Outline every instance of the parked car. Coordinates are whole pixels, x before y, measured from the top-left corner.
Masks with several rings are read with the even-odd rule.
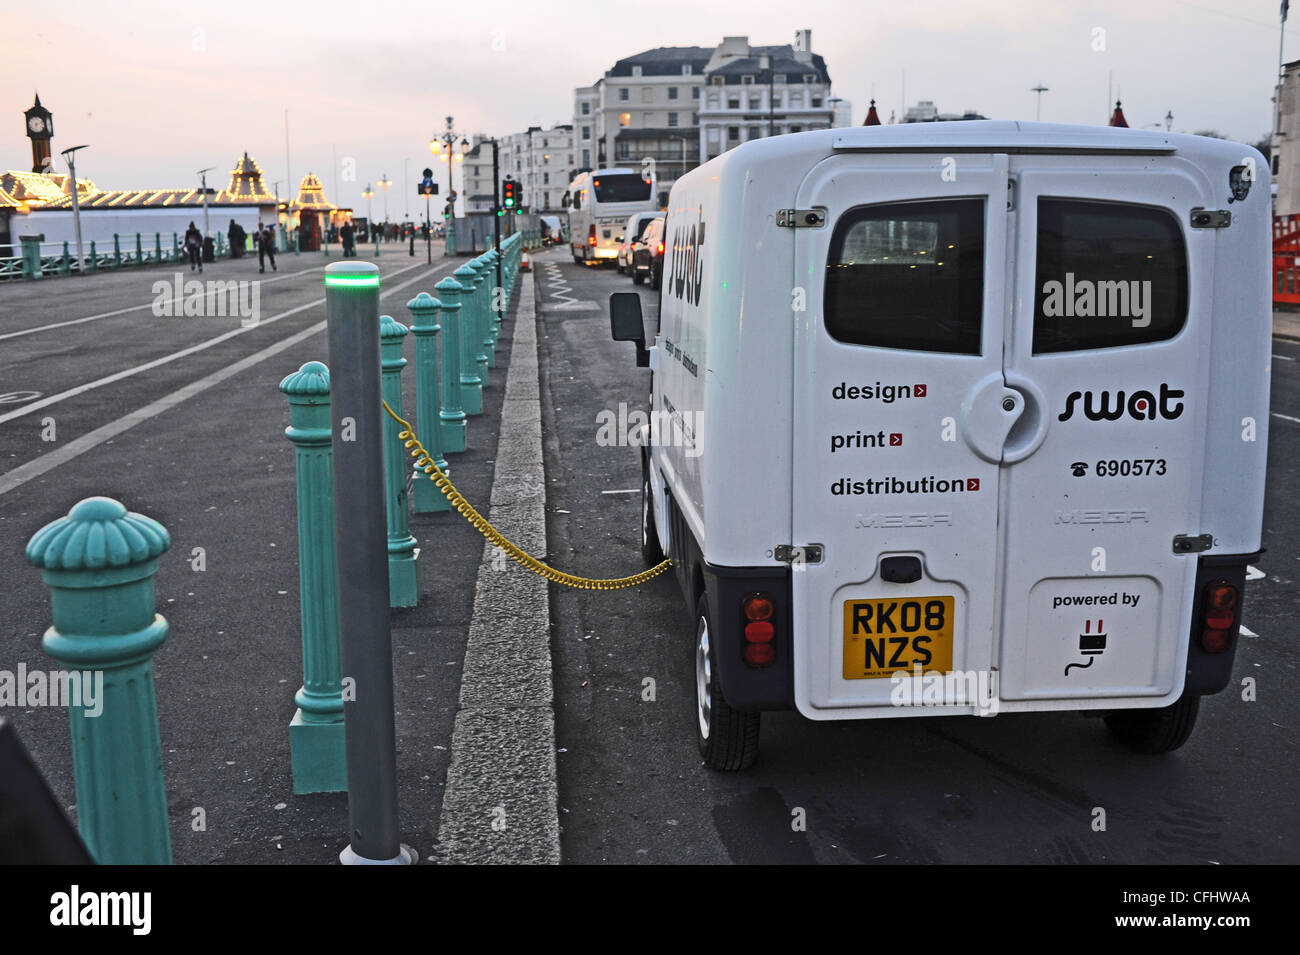
[[[639,285],[648,280],[651,288],[658,290],[662,282],[664,251],[664,232],[665,218],[661,215],[650,221],[633,251],[632,279],[634,283]]]
[[[630,274],[632,267],[632,255],[635,245],[644,232],[650,221],[657,217],[664,218],[662,213],[650,211],[635,213],[629,217],[624,227],[617,258],[617,270],[623,274]]]

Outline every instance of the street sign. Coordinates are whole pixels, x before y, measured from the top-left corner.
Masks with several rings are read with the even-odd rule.
[[[430,175],[428,175],[418,184],[417,191],[417,195],[426,196],[437,195],[439,191],[438,184],[434,182]],[[430,173],[430,170],[425,170],[426,173]]]

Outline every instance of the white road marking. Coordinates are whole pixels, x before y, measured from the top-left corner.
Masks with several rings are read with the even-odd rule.
[[[631,489],[604,490],[600,493],[604,495],[635,494],[641,492],[641,488],[633,488]]]
[[[1274,353],[1272,356],[1274,359],[1292,361],[1296,360],[1294,357],[1282,355]]]
[[[1250,580],[1261,579],[1267,577],[1264,573],[1254,566],[1248,565],[1247,569],[1246,580]]]
[[[1295,423],[1300,423],[1300,418],[1295,417],[1273,412],[1271,416]]]
[[[1257,638],[1259,635],[1252,631],[1243,624],[1239,626],[1239,630],[1242,635],[1253,638]]]
[[[326,329],[326,322],[322,321],[264,349],[216,371],[203,378],[100,427],[0,476],[0,496],[50,471],[139,424],[154,417],[223,381],[265,360]],[[381,289],[380,297],[396,292],[416,282],[437,277],[420,275],[387,289]],[[408,266],[403,272],[419,266]]]
[[[154,307],[152,299],[149,303],[55,323],[51,323],[7,333],[0,334],[0,340],[20,337],[40,332],[89,322],[105,318],[117,316]],[[324,268],[324,265],[267,279],[249,280],[244,281],[259,281],[263,285],[286,280]],[[172,298],[173,309],[183,304]],[[227,281],[232,279],[222,279],[217,281]]]
[[[78,386],[25,405],[0,417],[0,424],[94,389],[122,380],[209,348],[228,340],[324,303],[325,298],[320,298],[261,320],[255,325],[241,326],[205,341],[151,361]],[[425,265],[421,263],[391,272],[390,277]]]

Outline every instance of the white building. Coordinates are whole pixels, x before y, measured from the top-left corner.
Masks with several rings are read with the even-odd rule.
[[[560,201],[573,175],[576,158],[573,143],[573,128],[566,123],[546,128],[534,125],[523,132],[498,137],[498,179],[511,178],[522,184],[522,206],[534,212],[553,212],[561,210]],[[493,201],[492,142],[476,135],[474,144],[464,161],[466,190],[469,211],[491,211]]]
[[[681,174],[743,141],[772,135],[851,124],[851,103],[831,96],[829,76],[823,58],[811,51],[811,30],[799,30],[792,45],[751,46],[746,36],[725,37],[717,47],[672,47],[649,50],[617,61],[595,85],[575,89],[573,133],[578,170],[618,165],[653,171],[663,197]]]

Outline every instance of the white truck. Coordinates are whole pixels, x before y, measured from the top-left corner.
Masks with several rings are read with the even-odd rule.
[[[636,292],[611,296],[611,331],[652,368],[651,415],[643,450],[643,551],[650,562],[668,554],[695,622],[697,738],[707,766],[740,770],[755,759],[761,710],[792,708],[813,720],[1064,710],[1101,711],[1114,735],[1141,752],[1177,749],[1191,733],[1200,697],[1228,684],[1238,637],[1245,572],[1260,548],[1267,441],[1271,328],[1268,165],[1255,149],[1219,140],[1126,129],[1003,122],[967,122],[812,131],[743,144],[682,177],[671,190],[659,324],[647,349]]]
[[[616,261],[624,235],[624,226],[629,216],[636,212],[656,210],[654,178],[645,178],[636,170],[629,168],[610,168],[581,173],[573,180],[562,198],[562,206],[568,210],[568,231],[571,253],[575,262],[593,264]]]

